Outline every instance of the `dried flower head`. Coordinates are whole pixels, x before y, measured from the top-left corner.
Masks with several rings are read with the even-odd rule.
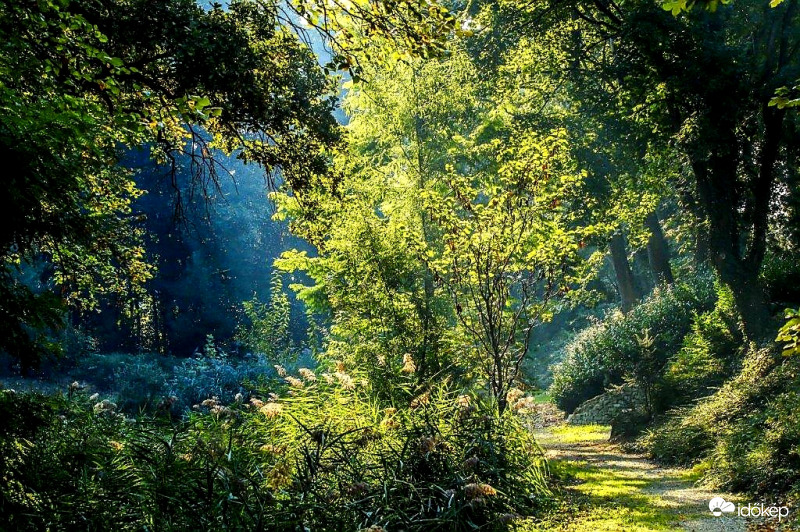
[[[457,399],[457,404],[460,408],[465,409],[469,408],[471,404],[471,400],[469,396],[467,395],[459,395]]]
[[[300,368],[298,371],[302,378],[310,382],[315,382],[317,379],[316,374],[311,370],[307,368]]]
[[[340,383],[343,388],[347,390],[351,390],[355,388],[355,383],[352,377],[341,371],[340,371],[335,374]]]
[[[387,418],[382,421],[381,424],[384,428],[388,429],[392,429],[396,428],[400,426],[400,423],[393,417],[389,418]]]
[[[286,382],[291,386],[295,388],[300,388],[304,387],[304,385],[303,381],[295,377],[291,376],[286,376],[288,377],[285,377]]]
[[[426,392],[412,400],[410,406],[412,409],[427,405],[430,403],[430,392]]]
[[[507,403],[512,405],[518,401],[524,394],[524,392],[518,388],[511,388],[507,393],[506,397]]]
[[[276,365],[274,366],[277,372],[279,377],[286,377],[287,373],[287,371],[280,365]]]
[[[283,409],[282,404],[270,402],[263,405],[259,410],[262,414],[269,418],[273,418],[281,414]]]
[[[261,408],[264,404],[264,402],[257,398],[251,398],[249,402],[253,407],[257,408]]]
[[[474,456],[473,456],[465,460],[462,464],[463,468],[467,470],[471,470],[475,468],[479,463],[480,461],[478,457]]]
[[[424,455],[431,453],[435,448],[437,443],[435,438],[431,437],[423,437],[418,441],[419,449],[420,453]]]
[[[403,366],[401,370],[404,373],[408,373],[410,374],[415,373],[416,369],[417,369],[412,356],[407,353],[403,355]]]
[[[512,410],[519,413],[523,413],[532,411],[536,409],[536,403],[533,397],[528,396],[520,399],[512,405]]]
[[[480,483],[471,483],[464,486],[464,492],[467,498],[471,499],[475,499],[480,497],[495,496],[498,492],[493,487],[488,484]]]

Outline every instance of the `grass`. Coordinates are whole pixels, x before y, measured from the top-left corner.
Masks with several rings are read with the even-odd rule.
[[[564,505],[544,521],[529,522],[518,529],[528,531],[602,532],[606,531],[657,532],[679,530],[679,521],[708,518],[702,505],[679,503],[662,496],[666,488],[688,488],[692,483],[693,471],[668,470],[663,473],[645,469],[649,465],[640,458],[624,455],[608,444],[609,427],[596,425],[584,426],[561,425],[536,435],[544,448],[555,450],[556,456],[551,462],[551,472],[562,488]]]
[[[565,424],[549,428],[546,433],[537,434],[537,438],[542,445],[547,446],[548,443],[553,444],[571,444],[581,442],[603,442],[608,441],[610,434],[610,427],[602,425],[571,425]]]

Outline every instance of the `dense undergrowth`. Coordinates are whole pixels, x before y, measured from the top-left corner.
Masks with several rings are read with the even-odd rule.
[[[642,347],[640,340],[646,334],[653,339],[652,354],[656,366],[663,367],[687,334],[691,331],[695,315],[712,309],[716,297],[711,280],[701,276],[691,282],[655,291],[650,297],[625,315],[615,308],[602,320],[583,329],[564,349],[563,359],[554,369],[553,381],[550,390],[557,404],[567,412],[571,412],[584,401],[602,393],[609,386],[623,383],[631,374],[631,369],[642,360]]]
[[[614,423],[616,432],[631,441],[627,444],[666,464],[690,466],[704,483],[714,488],[794,499],[800,494],[800,424],[796,418],[800,400],[799,362],[797,357],[781,356],[779,345],[768,341],[760,346],[744,341],[731,293],[719,285],[699,282],[656,292],[629,314],[616,313],[581,332],[567,348],[564,360],[556,369],[552,392],[558,404],[570,411],[587,398],[600,394],[609,386],[623,383],[648,389],[648,405],[639,405],[638,411],[619,414]],[[650,340],[642,342],[645,331]]]
[[[323,374],[302,369],[298,376],[288,375],[252,396],[237,395],[230,404],[209,398],[182,419],[170,420],[167,412],[133,418],[117,412],[114,405],[72,386],[66,394],[46,395],[8,391],[0,392],[0,417],[6,421],[0,430],[0,470],[3,478],[0,512],[10,530],[299,530],[442,530],[504,529],[522,516],[535,514],[552,503],[542,452],[516,412],[497,415],[497,409],[474,396],[459,394],[446,383],[422,390],[407,389],[407,402],[393,406],[377,404],[361,375],[340,365]]]

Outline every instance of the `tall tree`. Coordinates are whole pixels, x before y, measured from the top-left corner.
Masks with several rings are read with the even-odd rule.
[[[781,207],[774,194],[776,183],[785,178],[787,110],[769,105],[777,89],[797,78],[800,35],[797,1],[790,0],[773,9],[765,3],[752,0],[723,6],[709,4],[708,11],[698,8],[677,16],[682,2],[667,2],[662,6],[647,2],[552,2],[523,7],[506,4],[517,13],[518,26],[533,36],[553,21],[574,23],[573,38],[563,43],[573,56],[572,74],[576,84],[601,79],[607,88],[581,100],[590,108],[621,106],[660,134],[663,143],[671,142],[681,150],[692,179],[693,194],[708,225],[708,246],[711,262],[723,282],[732,290],[748,336],[757,338],[767,325],[769,314],[759,272],[765,255],[770,214]]]

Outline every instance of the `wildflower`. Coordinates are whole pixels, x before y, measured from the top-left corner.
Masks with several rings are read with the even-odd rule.
[[[307,368],[300,368],[298,371],[302,378],[309,382],[315,382],[317,379],[316,374],[311,370]]]
[[[387,365],[386,364],[386,356],[383,354],[379,354],[377,357],[377,361],[378,365],[383,366]]]
[[[384,409],[384,413],[388,416],[394,415],[397,411],[397,409],[392,407],[390,407]]]
[[[322,373],[322,376],[328,385],[333,384],[335,381],[335,377],[329,373]]]
[[[280,377],[286,377],[287,373],[287,371],[280,365],[276,365],[274,366],[277,372]]]
[[[216,397],[212,397],[204,400],[201,403],[202,406],[207,407],[213,407],[217,405],[218,401]]]
[[[243,399],[243,394],[241,393],[237,393],[234,397],[234,401],[237,403],[241,403]]]
[[[99,393],[93,393],[89,398],[90,401],[97,401],[99,398]]]
[[[341,361],[334,361],[335,364],[338,372],[344,372],[346,368],[345,369],[345,364]]]
[[[184,453],[180,455],[179,454],[179,458],[184,461],[189,462],[193,459],[193,458],[192,454],[188,453]]]
[[[274,418],[281,414],[283,408],[281,404],[277,403],[265,403],[259,410],[262,414],[269,418]]]
[[[304,385],[303,381],[295,377],[291,376],[287,376],[286,378],[285,376],[285,381],[291,386],[297,388],[302,388]]]
[[[415,373],[416,369],[417,369],[412,357],[410,354],[407,353],[403,355],[403,366],[401,370],[404,373],[408,373],[410,374]]]
[[[124,448],[124,444],[121,443],[117,441],[111,440],[109,443],[110,447],[115,451],[119,452],[120,451]]]

